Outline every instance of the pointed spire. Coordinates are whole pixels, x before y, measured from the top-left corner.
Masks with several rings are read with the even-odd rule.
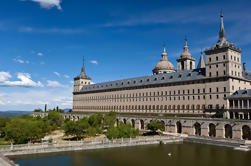
[[[216,45],[219,47],[228,46],[229,44],[229,43],[226,38],[226,33],[224,27],[223,15],[222,8],[220,14],[221,22],[219,34],[219,38],[218,41]]]
[[[83,55],[82,64],[82,68],[81,72],[84,73],[85,73],[84,58],[84,57]]]
[[[224,27],[223,14],[222,8],[221,10],[220,16],[221,20],[221,23],[219,35],[219,39],[226,38],[226,35]]]
[[[197,66],[197,69],[201,68],[205,68],[205,64],[204,59],[203,51],[201,48],[201,54],[199,62]]]
[[[168,60],[167,57],[166,47],[166,43],[164,41],[163,47],[163,51],[161,57],[162,62],[164,60]]]
[[[186,58],[192,58],[188,48],[187,39],[186,35],[185,38],[185,42],[183,50],[183,53],[182,53],[180,58],[183,58],[181,59]]]

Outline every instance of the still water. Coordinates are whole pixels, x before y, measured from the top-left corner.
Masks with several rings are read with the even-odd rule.
[[[72,152],[68,152],[51,154],[29,155],[23,156],[11,157],[15,162],[21,166],[167,166],[165,165],[174,166],[251,166],[251,152],[236,151],[231,148],[221,147],[206,145],[190,143],[184,143],[182,144],[152,145],[148,146],[143,146],[118,148],[93,150]]]

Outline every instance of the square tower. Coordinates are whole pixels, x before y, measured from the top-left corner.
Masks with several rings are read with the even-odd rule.
[[[217,43],[212,48],[208,49],[205,50],[206,58],[206,76],[209,77],[218,77],[227,76],[238,77],[242,77],[242,73],[241,54],[241,50],[238,48],[234,46],[234,44],[227,41],[226,37],[226,33],[224,28],[223,17],[222,12],[221,15],[221,25],[219,35],[219,39]]]

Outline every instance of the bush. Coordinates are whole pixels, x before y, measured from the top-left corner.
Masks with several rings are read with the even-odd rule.
[[[147,129],[150,130],[152,131],[150,132],[156,133],[157,129],[158,130],[164,131],[165,130],[165,126],[164,123],[163,123],[160,121],[155,120],[151,121],[151,122],[147,124]]]
[[[117,127],[113,127],[109,128],[106,134],[106,135],[108,139],[117,138],[133,138],[137,136],[138,134],[139,136],[139,131],[137,128],[136,130],[129,124],[120,123]]]

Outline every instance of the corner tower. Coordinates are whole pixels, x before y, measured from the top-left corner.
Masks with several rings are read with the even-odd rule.
[[[178,64],[177,65],[177,70],[179,71],[186,70],[190,70],[195,69],[195,58],[192,57],[188,49],[187,40],[187,38],[185,38],[185,43],[184,47],[183,52],[179,58],[177,60]]]
[[[240,49],[234,46],[234,44],[229,42],[226,37],[226,33],[224,28],[223,15],[222,10],[220,16],[221,21],[219,34],[219,38],[215,46],[214,44],[210,49],[206,49],[205,51],[206,57],[206,76],[209,77],[220,77],[225,76],[238,77],[242,77],[241,53]]]
[[[81,91],[82,87],[86,85],[89,85],[91,82],[91,78],[86,75],[85,70],[84,62],[84,58],[83,57],[83,62],[81,72],[78,76],[74,78],[74,92],[78,92]]]

